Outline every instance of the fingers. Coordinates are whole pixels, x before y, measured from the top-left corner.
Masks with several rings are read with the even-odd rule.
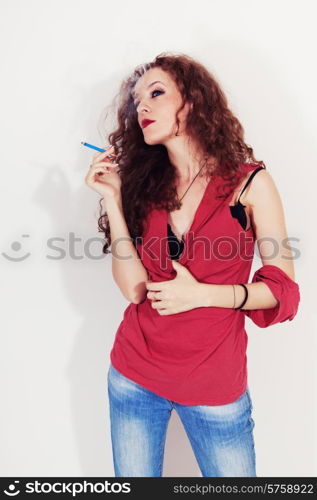
[[[115,163],[111,161],[97,161],[92,163],[93,166],[101,164],[107,166],[119,165],[117,164],[119,163]]]
[[[103,167],[99,167],[95,168],[91,168],[88,172],[85,177],[85,182],[88,186],[93,185],[96,181],[96,176],[103,175],[107,173]]]
[[[163,301],[152,301],[151,303],[151,307],[159,311],[167,309],[169,306],[167,302],[162,300]]]
[[[148,291],[147,293],[147,297],[151,300],[162,300],[163,298],[162,292],[158,292]]]
[[[112,151],[114,150],[114,146],[110,146],[103,152],[97,152],[93,154],[93,158],[94,160],[98,158],[102,158],[108,155],[113,156],[115,155],[111,155]]]
[[[118,166],[114,164],[107,162],[99,162],[99,163],[91,165],[85,179],[86,179],[86,182],[91,182],[94,178],[95,180],[95,176],[104,175],[110,175],[114,173],[118,175],[116,171],[117,170],[111,170],[111,167],[115,168]]]
[[[90,169],[97,167],[101,167],[105,168],[112,167],[117,167],[118,165],[118,163],[108,162],[98,162],[91,165]]]
[[[87,177],[92,177],[97,173],[109,173],[118,166],[118,163],[108,162],[103,161],[105,162],[95,162],[90,165],[87,175]]]
[[[90,179],[94,178],[96,174],[106,174],[107,172],[105,168],[106,167],[99,167],[101,166],[94,168],[90,169],[90,171],[87,175],[86,177]]]
[[[101,161],[106,158],[109,160],[114,160],[118,156],[112,153],[114,147],[112,146],[108,148],[103,152],[97,152],[93,155],[93,159],[88,172],[85,179],[87,183],[91,182],[95,177],[97,175],[102,175],[115,173],[117,174],[116,168],[118,167],[118,164],[113,161]]]
[[[110,166],[108,167],[114,166],[118,166],[118,163],[115,162],[116,158],[119,155],[111,153],[109,148],[108,150],[102,153],[98,153],[93,156],[93,160],[91,165],[89,166],[91,167],[97,165],[103,164],[105,166]],[[111,161],[101,161],[106,158]],[[114,147],[110,148],[113,149],[113,148]]]

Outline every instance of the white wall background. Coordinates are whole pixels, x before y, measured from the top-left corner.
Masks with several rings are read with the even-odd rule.
[[[289,236],[299,239],[292,245],[301,251],[296,263],[296,279],[302,288],[300,310],[293,321],[262,329],[245,319],[248,334],[249,386],[253,397],[258,476],[317,476],[317,459],[316,286],[316,135],[316,2],[307,0],[295,1],[222,0],[124,1],[87,0],[21,1],[2,0],[0,6],[1,98],[1,256],[1,347],[0,351],[1,404],[1,476],[113,476],[106,379],[114,335],[128,304],[113,280],[111,272],[111,256],[103,256],[97,225],[99,195],[83,184],[93,151],[80,145],[81,139],[103,146],[105,136],[100,126],[104,111],[117,91],[121,82],[136,65],[151,60],[162,51],[184,52],[199,59],[218,77],[233,109],[245,128],[245,140],[253,146],[256,158],[264,160],[280,191],[284,204]],[[200,472],[177,414],[173,412],[167,436],[164,476],[199,476]],[[48,247],[48,238],[61,238],[55,245],[60,251]],[[262,265],[257,256],[252,272]]]

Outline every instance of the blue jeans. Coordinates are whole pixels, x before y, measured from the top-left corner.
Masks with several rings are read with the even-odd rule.
[[[201,472],[204,477],[256,477],[254,440],[253,435],[254,422],[251,416],[252,404],[249,389],[235,401],[229,404],[212,406],[202,405],[186,406],[166,399],[156,394],[127,378],[116,370],[111,363],[107,374],[112,449],[115,477],[162,477],[164,451],[167,429],[172,410],[175,409],[181,420],[190,442]]]

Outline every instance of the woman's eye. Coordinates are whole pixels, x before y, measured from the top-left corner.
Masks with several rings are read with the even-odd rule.
[[[164,94],[164,91],[159,90],[155,90],[151,92],[152,99],[153,97],[157,97],[152,95],[155,93],[158,92],[161,94]],[[136,108],[138,107],[140,103],[139,102],[135,102],[135,106]]]
[[[161,93],[165,93],[163,91],[159,90],[154,90],[151,94],[153,97],[153,93],[157,92]]]

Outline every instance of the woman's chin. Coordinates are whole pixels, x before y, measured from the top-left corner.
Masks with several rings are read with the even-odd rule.
[[[144,133],[144,142],[149,145],[154,145],[163,144],[171,137],[167,135],[156,135],[148,133]]]
[[[148,135],[147,137],[145,133],[144,135],[144,142],[149,145],[154,145],[161,144],[163,139]]]

